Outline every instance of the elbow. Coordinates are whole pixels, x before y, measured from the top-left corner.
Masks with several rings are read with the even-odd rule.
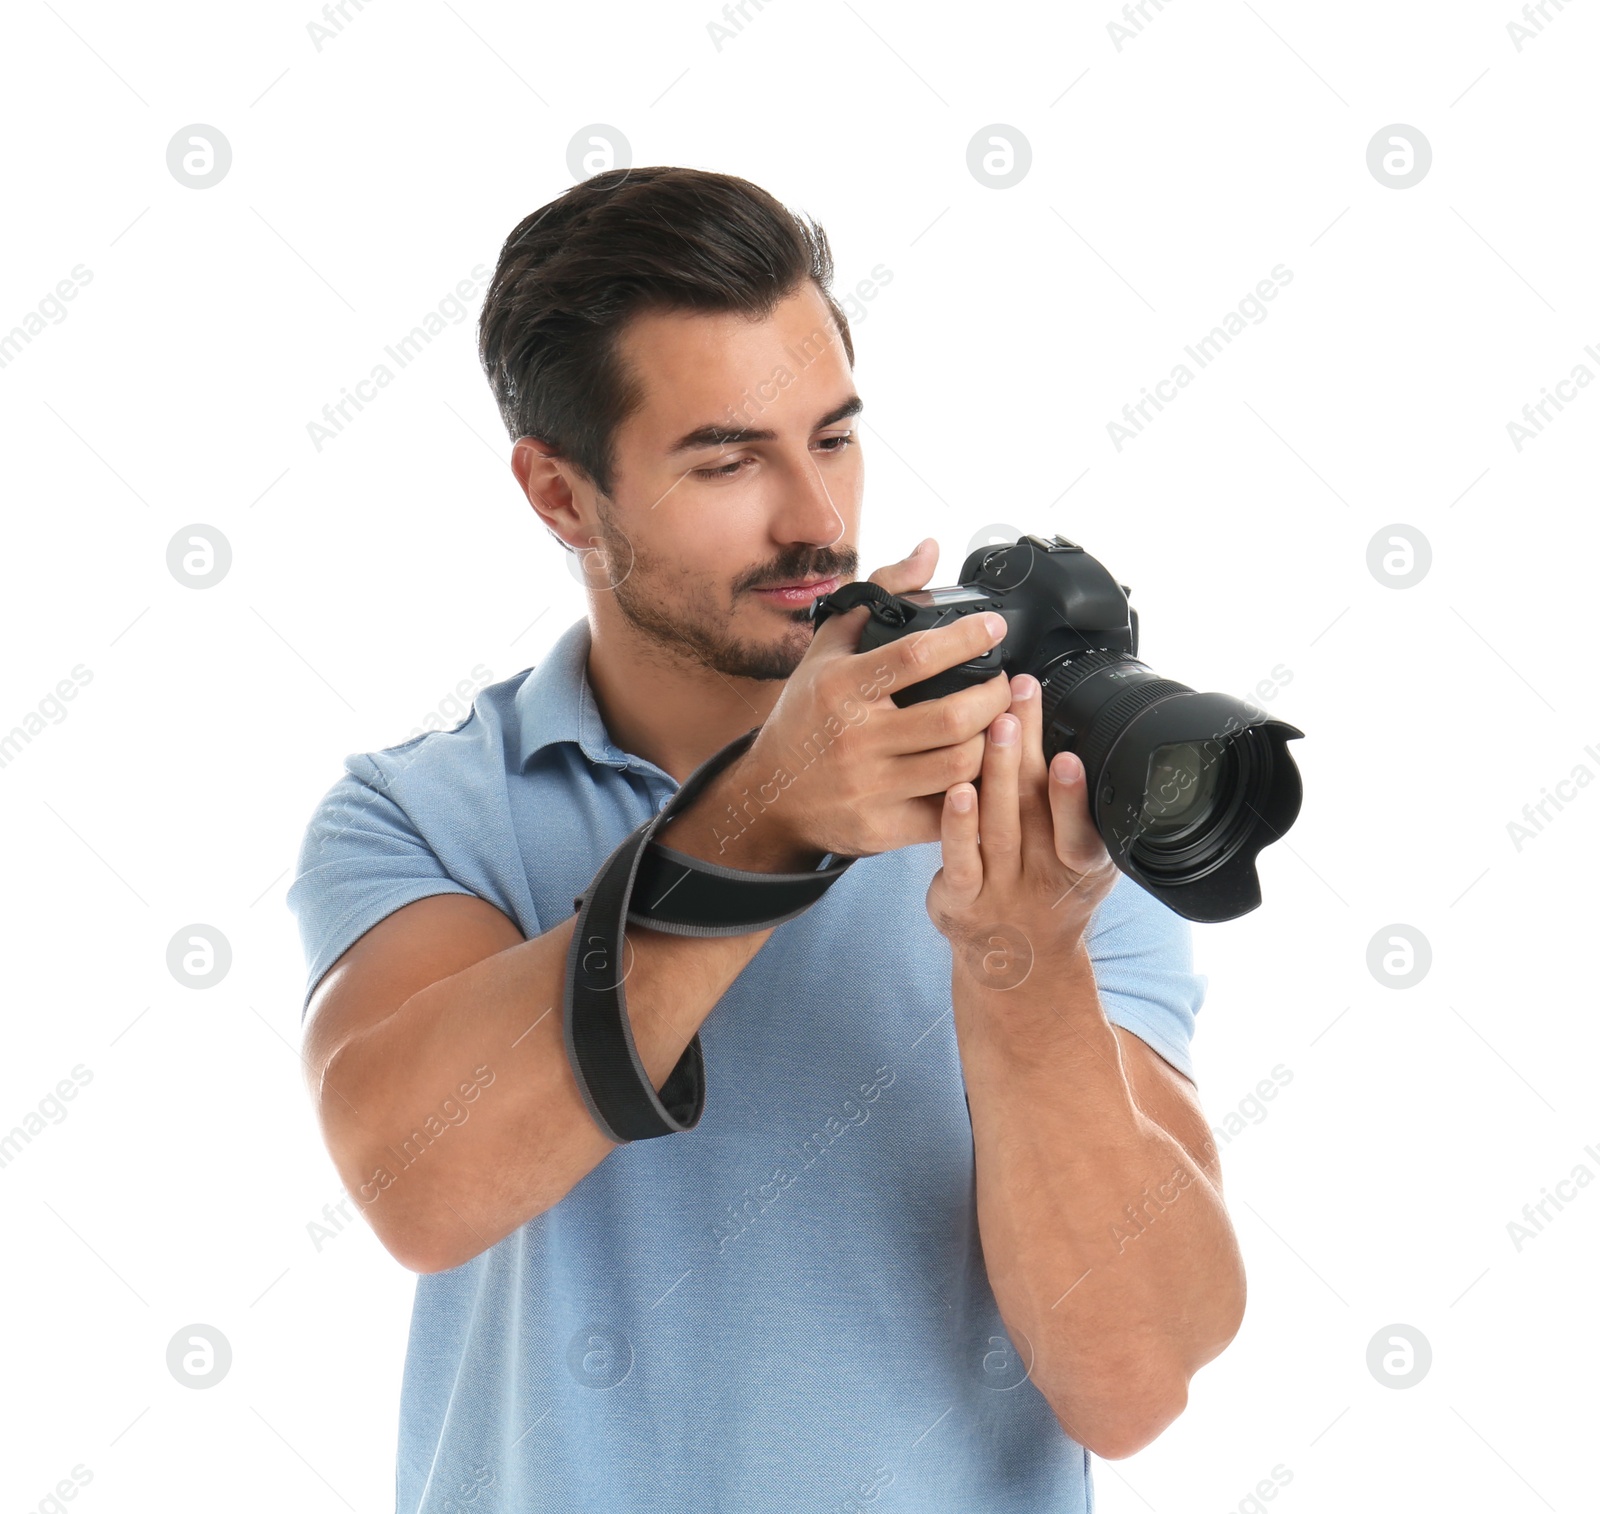
[[[1188,1404],[1187,1382],[1180,1376],[1166,1385],[1160,1393],[1151,1393],[1136,1401],[1127,1401],[1108,1406],[1096,1412],[1089,1421],[1074,1428],[1059,1410],[1055,1410],[1058,1421],[1066,1432],[1094,1455],[1108,1461],[1122,1460],[1147,1447],[1180,1416]]]

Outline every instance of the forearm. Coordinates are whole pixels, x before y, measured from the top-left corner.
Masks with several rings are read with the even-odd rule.
[[[575,915],[544,934],[489,956],[409,997],[393,1014],[340,1048],[324,1079],[321,1106],[329,1143],[344,1181],[387,1247],[413,1271],[438,1271],[467,1261],[556,1203],[615,1147],[589,1114],[566,1055],[561,1005]],[[625,1006],[635,1047],[653,1086],[659,1089],[712,1009],[771,934],[770,930],[726,937],[685,937],[629,927],[624,941]],[[730,800],[724,788],[739,781],[737,767],[719,778],[661,832],[675,849],[753,871],[805,870],[822,856],[792,843],[774,826],[760,827],[736,850],[718,851],[711,824]]]
[[[1234,1235],[1219,1193],[1208,1174],[1180,1142],[1141,1111],[1124,1069],[1118,1039],[1099,1002],[1087,949],[1080,941],[1077,954],[1055,969],[1040,962],[1021,984],[1006,990],[984,985],[958,964],[953,979],[955,1021],[974,1133],[978,1215],[986,1267],[1000,1312],[1037,1385],[1070,1435],[1100,1455],[1125,1456],[1154,1438],[1185,1406],[1188,1378],[1232,1339],[1242,1313],[1244,1280]]]

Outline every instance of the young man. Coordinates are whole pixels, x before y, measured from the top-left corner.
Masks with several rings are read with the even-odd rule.
[[[1087,1510],[1090,1453],[1126,1457],[1181,1413],[1190,1376],[1231,1340],[1243,1312],[1244,1280],[1191,1070],[1189,1042],[1206,981],[1192,972],[1188,924],[1114,870],[1090,821],[1074,757],[1045,772],[1036,680],[1020,675],[899,709],[889,692],[981,654],[1000,629],[975,616],[870,653],[857,652],[864,608],[810,624],[810,599],[855,576],[863,481],[851,344],[824,234],[745,180],[678,168],[599,174],[527,218],[507,239],[480,320],[481,356],[512,441],[511,468],[542,524],[583,562],[590,604],[536,667],[482,691],[462,726],[351,758],[311,820],[291,895],[310,965],[304,1045],[321,1127],[336,1167],[387,1250],[419,1276],[402,1390],[398,1510],[855,1509]],[[660,833],[670,847],[744,871],[807,871],[829,855],[859,858],[806,913],[774,930],[703,939],[629,928],[621,968],[633,1041],[658,1089],[699,1031],[708,1096],[693,1129],[615,1146],[590,1117],[564,1052],[561,1007],[574,904],[608,854],[719,748],[759,725],[755,742]],[[938,552],[929,541],[870,579],[896,593],[926,586]]]

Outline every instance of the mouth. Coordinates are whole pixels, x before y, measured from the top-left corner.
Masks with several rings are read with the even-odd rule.
[[[815,599],[830,593],[843,582],[841,574],[824,578],[814,578],[793,584],[755,590],[758,596],[776,605],[787,608],[805,608]]]

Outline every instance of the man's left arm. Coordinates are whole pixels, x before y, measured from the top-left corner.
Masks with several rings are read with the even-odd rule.
[[[955,1023],[973,1128],[978,1219],[987,1274],[1007,1330],[1067,1434],[1103,1458],[1124,1458],[1151,1442],[1185,1408],[1189,1378],[1232,1340],[1242,1317],[1246,1289],[1242,1263],[1222,1198],[1220,1164],[1192,1084],[1137,1036],[1107,1021],[1085,944],[1074,958],[1007,988],[957,966],[953,980]]]
[[[1121,1458],[1145,1446],[1183,1411],[1192,1374],[1222,1351],[1240,1327],[1245,1297],[1243,1265],[1223,1200],[1216,1151],[1192,1084],[1140,1037],[1110,1022],[1097,985],[1088,941],[1096,911],[1120,878],[1090,818],[1080,761],[1063,752],[1046,774],[1037,681],[1023,674],[1012,680],[1012,706],[988,728],[979,787],[960,783],[947,790],[941,828],[943,864],[928,890],[929,917],[951,943],[955,1026],[973,1128],[978,1220],[986,1270],[1007,1331],[1066,1433],[1100,1457]],[[1160,1021],[1147,1027],[1156,1042],[1176,1039]],[[1124,1001],[1123,1019],[1150,1020]]]

